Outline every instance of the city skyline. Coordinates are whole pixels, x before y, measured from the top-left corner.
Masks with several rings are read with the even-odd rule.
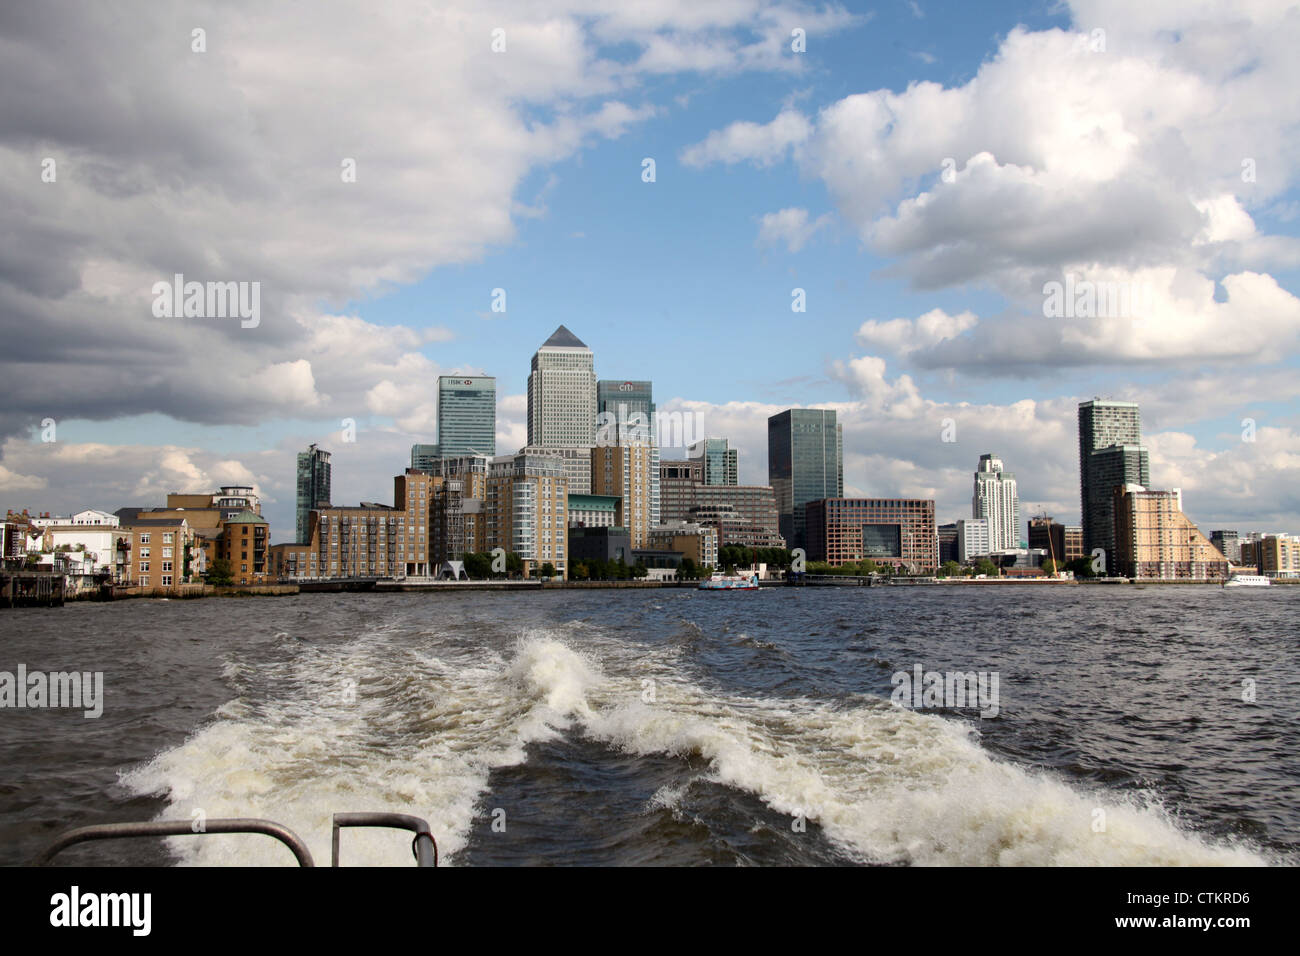
[[[1300,230],[1295,106],[1267,91],[1290,88],[1290,55],[1276,10],[1187,14],[1168,4],[1140,14],[1100,0],[1066,4],[1005,4],[924,15],[926,6],[764,9],[739,3],[706,27],[676,9],[637,19],[554,7],[563,41],[523,10],[506,19],[518,42],[497,56],[485,40],[497,23],[449,3],[445,30],[409,31],[399,4],[358,32],[290,8],[264,14],[253,32],[243,10],[213,11],[206,54],[188,52],[189,23],[164,10],[150,31],[133,31],[95,8],[79,20],[38,9],[18,42],[34,61],[73,59],[83,70],[40,91],[54,125],[20,110],[8,118],[0,148],[15,173],[2,181],[12,242],[0,256],[0,312],[9,335],[0,489],[6,507],[57,512],[157,503],[170,493],[244,482],[258,487],[277,538],[294,524],[294,457],[312,442],[331,451],[336,501],[374,498],[418,444],[434,441],[438,375],[495,375],[497,450],[525,446],[527,357],[562,323],[598,353],[597,372],[653,381],[659,410],[699,414],[704,434],[729,438],[745,485],[766,483],[764,420],[790,407],[833,409],[844,426],[844,495],[935,498],[941,521],[966,514],[972,457],[994,447],[1017,475],[1023,510],[1080,522],[1074,420],[1077,403],[1099,396],[1140,403],[1153,487],[1180,488],[1199,527],[1298,531]],[[175,277],[262,283],[259,321],[161,318],[149,307],[151,285]],[[265,80],[291,36],[317,53],[293,65],[332,93],[348,139],[302,124],[292,90]],[[114,76],[141,106],[85,115],[84,89]],[[364,60],[365,40],[391,35],[410,43],[380,71]],[[459,67],[445,101],[428,99],[430,63]],[[18,55],[0,67],[9,90],[29,89]],[[1052,110],[1035,79],[1045,77],[1077,112]],[[346,85],[312,72],[329,59],[353,68]],[[1207,53],[1229,25],[1239,41],[1230,53]],[[804,53],[790,49],[791,17],[808,36]],[[428,129],[393,120],[394,111],[430,117]],[[195,122],[194,102],[231,123]],[[224,142],[221,128],[247,130],[248,141]],[[481,129],[462,129],[468,114],[492,117]],[[43,159],[55,161],[57,178],[41,180]],[[119,222],[123,241],[96,228]]]

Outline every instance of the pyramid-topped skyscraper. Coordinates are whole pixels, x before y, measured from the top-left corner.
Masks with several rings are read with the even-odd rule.
[[[528,382],[528,447],[563,450],[567,470],[571,472],[570,489],[571,493],[588,493],[590,485],[590,451],[595,443],[596,419],[596,380],[593,352],[562,324],[533,355]]]

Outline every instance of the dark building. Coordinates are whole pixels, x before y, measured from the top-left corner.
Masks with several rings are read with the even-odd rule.
[[[1096,400],[1081,403],[1078,407],[1079,456],[1083,545],[1085,555],[1098,548],[1105,550],[1108,569],[1115,549],[1114,489],[1130,484],[1150,485],[1147,450],[1141,444],[1141,427],[1139,407],[1136,403]]]
[[[1030,519],[1028,527],[1028,549],[1041,549],[1046,552],[1048,558],[1062,564],[1067,560],[1066,526],[1055,522],[1051,516],[1042,515]]]
[[[569,568],[573,568],[579,562],[598,560],[609,562],[616,562],[621,559],[629,566],[635,563],[632,550],[631,538],[627,528],[614,526],[600,527],[569,527],[568,532],[569,552],[568,556]]]
[[[941,566],[950,561],[959,562],[958,537],[958,527],[955,522],[938,526],[937,530],[938,546],[938,561]]]
[[[805,547],[805,506],[810,501],[840,498],[843,492],[842,426],[837,423],[835,411],[816,409],[790,409],[768,418],[769,485],[773,488],[779,519],[778,529],[790,548]]]
[[[1210,536],[1211,543],[1223,554],[1226,559],[1235,565],[1241,564],[1242,553],[1238,533],[1234,530],[1213,530]]]
[[[785,547],[786,543],[780,532],[774,491],[771,487],[707,484],[704,480],[704,466],[702,457],[685,461],[673,460],[660,463],[661,522],[667,523],[677,521],[696,522],[714,527],[718,530],[718,547],[734,546],[751,547]]]

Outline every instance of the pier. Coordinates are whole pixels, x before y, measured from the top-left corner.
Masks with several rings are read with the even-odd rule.
[[[8,608],[23,607],[57,607],[63,605],[65,598],[65,574],[36,570],[0,570],[0,607]]]

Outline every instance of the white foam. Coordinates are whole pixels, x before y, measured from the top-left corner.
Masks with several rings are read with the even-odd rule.
[[[123,779],[138,792],[166,793],[171,805],[165,816],[187,818],[196,807],[210,816],[263,816],[285,823],[306,839],[319,863],[329,861],[330,813],[347,810],[393,810],[427,817],[446,859],[465,846],[493,769],[521,763],[530,743],[577,732],[628,753],[701,757],[714,781],[753,793],[776,812],[807,817],[846,854],[863,861],[972,865],[1247,865],[1267,862],[1257,850],[1212,844],[1180,826],[1158,807],[1099,793],[990,757],[965,724],[896,708],[873,698],[840,707],[823,701],[755,699],[718,693],[687,680],[679,646],[641,647],[575,624],[566,636],[540,630],[521,637],[507,658],[489,649],[439,650],[436,657],[405,651],[375,634],[328,652],[309,648],[283,668],[284,690],[268,702],[236,701],[222,709],[217,722]],[[288,863],[287,851],[265,838],[222,836],[172,841],[187,863],[219,864]],[[357,829],[343,834],[343,863],[409,864],[409,836]],[[676,808],[687,783],[659,789],[649,807]],[[355,704],[334,701],[331,690],[347,679],[358,682]],[[1094,832],[1095,808],[1105,810],[1105,832]]]

